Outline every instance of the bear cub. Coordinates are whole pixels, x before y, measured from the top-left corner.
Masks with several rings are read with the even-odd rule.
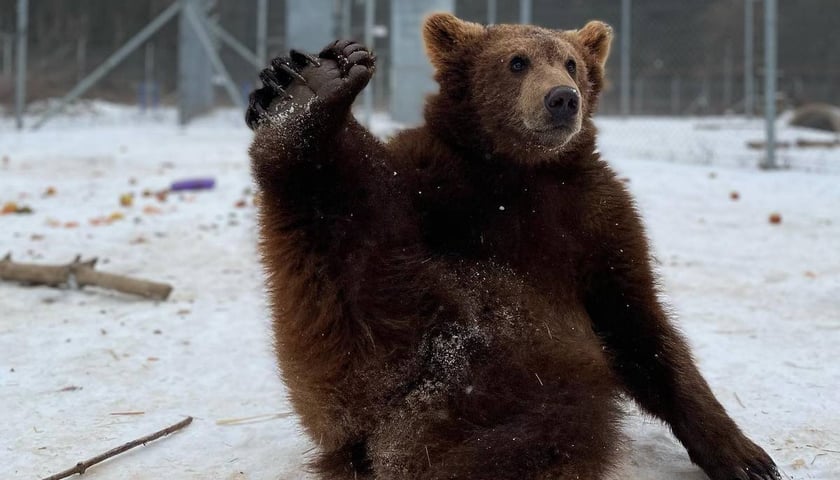
[[[646,236],[630,195],[597,152],[593,120],[613,31],[597,20],[576,31],[561,31],[522,25],[483,26],[438,13],[426,19],[422,32],[440,91],[427,99],[424,126],[403,131],[385,143],[355,121],[350,107],[375,72],[375,56],[356,41],[335,41],[316,56],[296,51],[275,60],[260,75],[264,86],[252,93],[245,121],[256,133],[250,150],[253,174],[261,195],[259,214],[262,259],[266,270],[276,352],[290,400],[317,449],[310,466],[323,479],[602,479],[608,477],[622,442],[618,427],[624,394],[669,425],[692,459],[713,480],[768,480],[781,478],[771,458],[742,433],[714,396],[695,365],[687,345],[659,301]]]

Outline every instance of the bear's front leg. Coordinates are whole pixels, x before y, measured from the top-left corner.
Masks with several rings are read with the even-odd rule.
[[[640,220],[632,207],[628,196],[604,208],[611,214],[600,235],[602,248],[594,257],[600,259],[591,276],[586,294],[586,307],[596,331],[610,354],[612,367],[622,381],[627,391],[643,409],[667,422],[675,435],[686,448],[692,461],[704,470],[712,480],[781,480],[780,475],[774,462],[766,452],[744,435],[717,400],[696,366],[686,341],[672,324],[658,298],[655,279],[649,259],[649,249]]]

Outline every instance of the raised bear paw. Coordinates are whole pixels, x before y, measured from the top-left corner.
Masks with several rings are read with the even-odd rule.
[[[283,112],[308,110],[304,108],[294,110],[294,106],[306,106],[313,102],[319,102],[320,106],[338,110],[348,109],[358,94],[367,84],[375,70],[375,56],[361,44],[348,40],[339,40],[332,43],[321,51],[317,57],[294,50],[286,57],[278,57],[272,60],[270,66],[261,72],[259,77],[264,85],[250,94],[249,105],[246,114],[246,122],[253,130],[264,118]]]
[[[338,40],[325,47],[318,55],[325,67],[331,67],[323,71],[316,91],[318,96],[326,99],[330,98],[348,100],[350,104],[366,85],[375,71],[375,56],[363,45],[351,40]]]

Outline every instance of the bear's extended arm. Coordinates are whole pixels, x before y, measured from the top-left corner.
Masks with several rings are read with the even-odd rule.
[[[371,216],[380,205],[374,205],[373,190],[378,190],[384,179],[384,149],[378,140],[352,119],[348,114],[343,114],[343,123],[328,129],[311,118],[297,119],[302,122],[312,120],[312,125],[297,125],[293,129],[270,120],[258,128],[251,150],[253,173],[261,194],[263,220],[274,229],[299,232],[310,246],[321,249],[335,246],[346,238],[351,230],[370,229]],[[366,234],[375,235],[375,231],[368,230]]]
[[[398,177],[394,176],[385,146],[354,119],[349,108],[372,74],[373,57],[363,46],[349,41],[337,41],[321,52],[319,59],[294,52],[290,58],[279,58],[261,75],[265,87],[254,92],[246,119],[256,132],[250,151],[254,179],[260,189],[259,216],[262,260],[269,274],[267,284],[273,307],[275,332],[285,340],[276,345],[287,376],[329,383],[344,377],[344,367],[358,357],[351,352],[376,347],[388,351],[387,344],[404,342],[405,335],[411,335],[422,296],[417,272],[405,266],[418,264],[426,258],[420,246],[415,222],[411,221],[406,195]],[[381,311],[391,312],[384,322]]]
[[[280,234],[294,232],[305,248],[338,253],[344,244],[361,241],[360,236],[368,236],[373,242],[381,229],[374,217],[381,220],[393,201],[385,202],[381,196],[395,195],[385,170],[386,149],[373,135],[355,121],[350,110],[353,101],[372,75],[374,58],[363,46],[342,40],[327,47],[317,58],[293,51],[290,57],[277,59],[260,75],[265,86],[253,93],[247,119],[256,132],[250,151],[253,174],[261,193],[262,225]]]
[[[774,464],[765,452],[744,436],[716,399],[695,364],[686,341],[673,325],[657,297],[656,280],[651,267],[648,243],[640,220],[629,196],[611,205],[611,218],[604,230],[600,264],[592,276],[586,297],[586,307],[595,329],[608,348],[614,370],[622,380],[627,390],[643,409],[667,422],[678,439],[684,444],[692,461],[700,466],[713,479],[730,479],[777,478]]]

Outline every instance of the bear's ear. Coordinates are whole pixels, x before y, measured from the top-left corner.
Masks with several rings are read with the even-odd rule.
[[[426,51],[434,67],[438,69],[446,65],[448,59],[452,58],[462,46],[466,45],[483,34],[484,29],[482,25],[475,23],[463,21],[448,13],[435,13],[426,18],[423,29],[423,37]]]
[[[578,37],[584,46],[593,57],[598,65],[602,67],[604,66],[608,57],[613,34],[612,27],[605,23],[600,21],[590,21],[581,29],[577,33]]]

